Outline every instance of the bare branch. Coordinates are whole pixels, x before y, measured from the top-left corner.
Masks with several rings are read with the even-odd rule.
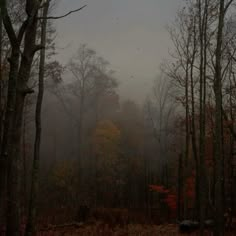
[[[86,7],[88,5],[85,5],[77,9],[70,11],[67,13],[61,16],[54,16],[42,17],[37,18],[39,19],[60,19],[65,17],[73,13],[80,11]]]
[[[13,26],[10,18],[8,12],[6,5],[6,0],[2,1],[1,0],[0,7],[1,12],[2,16],[2,20],[6,31],[9,38],[10,42],[12,46],[17,45],[18,47],[17,38],[15,32],[13,28]]]
[[[32,54],[36,53],[36,52],[45,48],[43,45],[39,44],[40,45],[35,45],[34,50],[33,48]]]
[[[20,44],[22,40],[28,24],[28,20],[29,19],[25,20],[21,26],[18,34],[17,39],[19,43]]]
[[[225,14],[230,6],[233,2],[235,0],[230,0],[226,5],[224,9],[224,14]]]

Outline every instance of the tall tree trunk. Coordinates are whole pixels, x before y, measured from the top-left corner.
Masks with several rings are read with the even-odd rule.
[[[205,72],[206,74],[205,65],[206,67],[205,48],[205,44],[206,30],[205,25],[207,24],[206,19],[207,9],[207,0],[202,5],[202,0],[198,0],[198,6],[199,14],[198,18],[199,22],[199,26],[200,48],[200,67],[199,71],[200,75],[200,92],[199,96],[200,110],[200,115],[199,124],[200,128],[199,143],[199,202],[200,210],[199,208],[200,218],[200,230],[201,230],[200,234],[202,235],[203,233],[206,205],[206,196],[207,192],[205,174],[205,108],[206,86],[206,77]]]
[[[3,137],[2,147],[1,154],[1,169],[0,173],[1,183],[1,192],[5,206],[2,211],[7,212],[6,216],[9,222],[11,220],[12,230],[17,233],[15,234],[8,233],[9,236],[19,235],[19,229],[20,225],[19,220],[19,209],[18,200],[15,202],[11,197],[10,199],[11,191],[8,179],[8,174],[11,169],[12,160],[11,155],[13,138],[14,133],[16,132],[13,125],[14,117],[14,113],[16,98],[16,86],[18,70],[20,53],[18,46],[13,46],[10,59],[10,69],[8,83],[8,87],[7,104],[4,124]],[[14,166],[16,170],[15,173],[16,177],[18,174],[18,163],[16,162]],[[17,179],[15,179],[16,186],[18,184]],[[5,201],[8,197],[8,202]],[[7,211],[5,210],[7,205]],[[15,190],[18,191],[17,187]]]
[[[12,107],[11,112],[13,112],[13,121],[11,127],[10,137],[10,141],[8,145],[8,165],[7,192],[8,196],[7,213],[7,236],[20,236],[20,198],[20,181],[21,147],[22,123],[23,118],[24,104],[25,98],[27,94],[32,93],[32,90],[28,88],[27,83],[30,77],[30,73],[33,59],[34,55],[37,50],[37,48],[35,44],[37,31],[37,14],[39,7],[40,2],[36,1],[27,1],[26,6],[32,4],[34,6],[30,12],[24,37],[24,41],[23,52],[22,54],[20,68],[14,64],[11,73],[15,72],[14,73],[13,81],[15,84],[17,80],[16,89],[13,90],[13,97],[16,97],[15,102]]]
[[[35,136],[34,151],[34,155],[32,173],[30,197],[29,208],[28,218],[26,231],[25,236],[31,236],[36,235],[36,231],[35,227],[36,221],[36,206],[37,208],[36,202],[38,191],[39,168],[40,166],[40,155],[41,133],[41,111],[43,99],[44,89],[44,79],[45,57],[46,45],[47,23],[47,18],[49,6],[49,2],[48,0],[43,9],[43,18],[41,29],[41,46],[43,47],[40,52],[39,76],[38,83],[38,93],[36,106],[35,117],[36,132]]]
[[[193,73],[194,65],[196,50],[196,36],[194,36],[194,46],[192,58],[190,67],[191,67],[190,77],[191,95],[191,118],[192,116],[191,123],[191,133],[192,151],[195,163],[195,216],[198,221],[199,219],[199,207],[200,209],[199,202],[199,162],[197,150],[196,135],[195,115],[195,106],[194,87],[194,82]],[[194,25],[194,35],[196,34],[195,31],[195,22]]]
[[[9,60],[10,67],[9,70],[8,86],[7,97],[7,101],[5,117],[3,129],[3,134],[2,138],[0,158],[1,158],[0,173],[0,189],[1,193],[0,199],[3,203],[4,207],[2,209],[4,215],[5,215],[7,202],[6,203],[7,187],[7,173],[11,162],[10,157],[11,144],[13,135],[15,131],[13,126],[14,116],[15,103],[16,99],[16,91],[18,70],[20,55],[20,49],[18,43],[19,43],[14,33],[12,33],[13,29],[8,14],[5,1],[1,1],[1,15],[3,23],[10,40],[11,46],[11,54]],[[14,224],[12,221],[12,227],[19,229],[18,214],[14,218]],[[11,212],[7,211],[7,217],[13,217]],[[18,205],[16,204],[15,208],[18,210]],[[13,200],[12,204],[14,205],[15,203]],[[10,198],[8,202],[10,205]]]
[[[187,219],[188,208],[187,189],[188,168],[189,163],[189,147],[190,143],[189,122],[189,63],[188,61],[186,65],[185,78],[185,102],[186,100],[185,109],[185,150],[184,169],[184,219]],[[187,58],[189,55],[189,40],[188,38],[187,49]]]
[[[24,208],[23,213],[25,216],[27,213],[28,202],[27,199],[28,199],[27,194],[27,158],[26,141],[26,115],[28,111],[27,110],[27,105],[26,105],[24,110],[23,125],[22,142],[22,160],[23,164],[22,165],[23,169],[22,178],[22,187],[23,185],[22,194],[22,203]]]
[[[220,0],[219,11],[218,29],[217,36],[217,44],[215,54],[215,78],[214,82],[215,104],[215,137],[216,143],[215,152],[216,170],[215,203],[216,212],[215,217],[215,230],[214,235],[220,236],[224,234],[224,219],[223,214],[224,216],[223,201],[223,183],[224,179],[223,172],[222,144],[222,124],[221,126],[222,118],[222,49],[223,35],[224,21],[225,11],[224,7],[225,0]]]
[[[234,206],[234,154],[235,156],[234,150],[234,146],[235,140],[232,134],[230,132],[230,157],[228,165],[228,168],[230,172],[229,178],[230,176],[230,188],[229,192],[230,198],[230,204],[229,206],[231,210],[229,217],[230,217],[229,223],[230,221],[230,228],[232,225],[232,221]],[[235,123],[235,121],[233,109],[233,99],[232,95],[233,91],[232,81],[230,79],[230,96],[229,100],[230,106],[230,117],[233,124]],[[232,74],[232,62],[231,64],[231,76]]]
[[[3,76],[2,69],[3,71],[2,64],[2,44],[3,36],[2,23],[2,19],[1,10],[0,13],[0,154],[1,152],[2,137],[2,133],[3,123],[2,125],[3,119],[3,97],[4,95],[2,89],[3,89],[2,86],[3,82],[3,78],[2,74]]]
[[[4,212],[5,206],[4,198],[5,192],[5,176],[4,178],[6,166],[4,160],[1,155],[2,145],[3,123],[3,118],[4,114],[3,105],[3,96],[4,96],[2,88],[3,81],[2,70],[2,39],[3,41],[2,32],[3,32],[2,27],[2,15],[0,10],[0,227],[4,226],[5,211]]]

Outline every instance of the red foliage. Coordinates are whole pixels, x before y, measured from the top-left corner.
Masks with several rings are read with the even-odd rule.
[[[176,210],[177,208],[177,199],[176,194],[167,194],[166,199],[165,197],[164,202],[166,202],[166,203],[171,210]]]
[[[164,186],[154,185],[149,185],[150,189],[150,190],[155,191],[159,193],[165,193],[166,194],[170,192],[167,188],[166,190]]]
[[[177,203],[177,198],[176,194],[172,191],[168,189],[163,186],[157,185],[150,185],[150,190],[155,191],[164,195],[162,201],[163,202],[167,205],[170,210],[172,216],[176,215]]]

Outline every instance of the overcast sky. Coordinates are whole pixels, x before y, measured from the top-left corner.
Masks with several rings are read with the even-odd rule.
[[[181,0],[60,0],[55,14],[63,14],[70,10],[78,8],[84,4],[88,5],[83,11],[74,14],[66,18],[56,21],[56,25],[58,33],[57,41],[60,49],[58,57],[64,64],[72,56],[81,43],[85,43],[90,47],[94,49],[102,56],[110,62],[111,66],[116,72],[116,76],[120,82],[120,93],[123,97],[133,99],[141,103],[147,94],[155,77],[159,72],[159,66],[163,59],[168,58],[168,50],[171,46],[168,34],[165,28],[167,24],[173,22],[177,11],[180,5]]]

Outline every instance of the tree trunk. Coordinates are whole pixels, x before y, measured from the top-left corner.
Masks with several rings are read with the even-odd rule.
[[[187,189],[187,180],[188,176],[189,154],[190,136],[189,121],[189,65],[189,51],[190,39],[190,35],[188,35],[187,46],[186,44],[187,50],[187,61],[185,71],[185,103],[186,101],[185,108],[185,150],[184,169],[184,219],[187,219],[188,209]]]
[[[37,48],[35,44],[36,39],[37,27],[37,17],[38,7],[39,2],[33,1],[28,4],[36,4],[30,13],[24,37],[24,47],[23,53],[21,59],[21,63],[18,71],[18,56],[15,60],[11,61],[11,65],[14,61],[14,63],[10,72],[13,74],[12,79],[15,86],[10,86],[10,95],[13,94],[10,98],[13,106],[8,106],[9,109],[11,121],[13,117],[13,122],[10,122],[10,140],[7,147],[8,155],[8,169],[7,188],[8,192],[7,217],[7,236],[19,236],[20,234],[20,188],[21,145],[22,125],[25,98],[27,94],[33,92],[27,87],[27,83],[30,77],[31,66],[32,64],[33,58]],[[13,98],[11,97],[16,98],[15,103]],[[20,53],[17,51],[17,55]]]
[[[27,236],[31,236],[36,235],[36,231],[35,227],[36,221],[36,202],[38,191],[38,180],[39,176],[40,158],[41,131],[41,111],[43,99],[44,89],[44,75],[46,43],[47,25],[47,20],[46,18],[48,14],[49,5],[49,1],[47,1],[47,2],[43,9],[43,18],[41,29],[41,44],[43,48],[41,49],[40,56],[39,72],[38,93],[35,115],[35,120],[36,130],[34,148],[34,156],[32,172],[31,187],[30,195],[29,210],[28,217],[27,226],[25,234]]]
[[[3,114],[4,116],[3,109],[3,103],[2,99],[3,101],[2,85],[3,81],[2,70],[3,69],[2,66],[2,44],[3,36],[2,32],[3,34],[2,25],[2,19],[1,10],[0,12],[0,154],[1,152],[2,137],[2,133],[3,123],[2,125],[3,119]]]
[[[183,197],[183,159],[182,154],[179,154],[178,167],[178,191],[177,196],[178,194],[178,200],[177,204],[178,208],[178,221],[181,221],[183,218],[183,203],[182,205]]]
[[[0,153],[1,155],[2,141],[3,115],[2,98],[3,98],[2,89],[2,49],[2,19],[1,10],[0,13]],[[4,195],[5,183],[4,185],[5,179],[0,173],[0,227],[2,227],[4,223],[4,210],[3,210],[5,207],[4,199]],[[0,172],[4,172],[5,167],[4,162],[0,155]]]
[[[8,83],[8,90],[6,111],[4,125],[3,135],[3,139],[1,153],[0,177],[1,181],[1,198],[5,207],[2,209],[4,216],[7,208],[7,213],[6,218],[11,219],[12,229],[17,232],[19,231],[19,206],[17,200],[16,202],[10,198],[10,194],[11,190],[9,187],[8,174],[11,169],[11,165],[13,160],[12,161],[11,156],[13,137],[14,133],[16,132],[13,125],[14,117],[14,111],[16,99],[16,85],[18,70],[19,63],[20,51],[18,47],[13,47],[10,59],[10,69]],[[18,167],[19,167],[17,162],[14,166],[16,170],[15,174],[17,177],[19,171]],[[17,185],[18,184],[17,179],[13,182]],[[9,201],[7,203],[6,200],[8,197]],[[15,210],[14,214],[11,209]],[[12,208],[9,205],[12,204]],[[7,204],[9,207],[6,208]],[[11,234],[14,235],[16,234]]]
[[[192,116],[191,123],[191,135],[192,149],[192,153],[194,158],[195,164],[195,216],[198,221],[199,219],[199,207],[200,209],[199,202],[199,162],[197,149],[196,136],[195,116],[195,107],[194,88],[194,78],[193,74],[196,51],[196,23],[194,19],[193,32],[193,48],[193,52],[191,60],[190,68],[190,77],[191,97],[191,118]]]
[[[199,202],[200,210],[199,208],[200,218],[200,230],[201,230],[200,234],[202,235],[203,233],[205,217],[206,203],[206,198],[207,190],[206,186],[205,157],[205,108],[206,86],[206,76],[205,74],[206,72],[205,68],[206,64],[205,45],[206,29],[205,27],[207,23],[206,20],[207,9],[206,0],[204,5],[202,4],[202,0],[198,0],[199,19],[199,26],[200,48],[200,71],[199,69],[200,76],[199,74],[200,80],[200,92],[199,96],[200,110],[200,115],[199,124],[200,128],[199,143],[199,176],[198,174],[199,180]],[[203,16],[202,15],[202,11],[203,13],[204,11]]]
[[[223,171],[222,145],[222,128],[221,124],[222,120],[222,74],[222,67],[221,63],[222,59],[222,45],[223,37],[224,19],[225,13],[224,4],[224,0],[221,0],[219,7],[219,17],[217,37],[217,44],[215,54],[215,78],[214,82],[215,104],[215,135],[216,143],[215,152],[216,170],[215,203],[216,210],[215,219],[215,230],[214,235],[220,236],[224,234],[224,219],[223,214],[224,216],[223,201],[223,184],[224,180]]]

